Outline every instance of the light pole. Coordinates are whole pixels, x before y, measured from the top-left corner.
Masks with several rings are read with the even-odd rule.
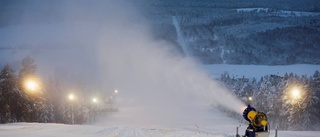
[[[291,111],[286,115],[288,116],[287,119],[288,122],[292,122],[291,119],[295,119],[295,123],[296,122],[300,123],[303,122],[303,118],[302,120],[299,116],[304,114],[304,109],[305,109],[307,105],[304,102],[303,104],[304,100],[305,92],[301,86],[297,85],[291,85],[287,91],[285,100],[286,104],[284,105],[289,105],[285,107]],[[289,127],[291,126],[289,125],[288,125]]]
[[[96,120],[97,110],[97,106],[99,102],[98,103],[98,98],[94,97],[93,99],[92,97],[93,109],[93,117],[94,123]]]
[[[75,98],[75,97],[71,92],[68,97],[70,101],[71,107],[71,116],[72,124],[74,124],[74,119],[73,106],[73,102]]]
[[[295,87],[293,88],[292,88],[290,92],[291,98],[292,99],[291,102],[293,104],[297,104],[300,108],[304,108],[307,106],[301,106],[301,102],[302,100],[303,94],[300,88],[296,87]]]
[[[111,106],[113,106],[112,110],[113,112],[118,111],[118,103],[117,105],[118,100],[116,99],[119,97],[117,97],[119,93],[119,90],[115,89],[114,91],[113,98],[113,105]]]
[[[41,95],[40,94],[40,84],[39,80],[33,77],[27,77],[23,82],[23,86],[25,90],[25,91],[31,98],[33,102],[32,102],[33,104],[31,106],[32,113],[31,114],[31,120],[32,122],[36,121],[36,113],[37,113],[35,109],[37,96]]]

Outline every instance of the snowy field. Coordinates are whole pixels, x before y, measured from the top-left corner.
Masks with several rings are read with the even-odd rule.
[[[34,123],[23,123],[1,124],[0,127],[0,136],[3,137],[10,137],[8,136],[17,137],[21,136],[26,137],[234,137],[236,132],[236,126],[240,125],[236,121],[222,116],[218,117],[213,116],[215,121],[212,121],[211,125],[206,127],[194,125],[185,125],[185,127],[168,127],[164,126],[160,127],[154,127],[146,125],[142,126],[142,125],[131,126],[125,125],[109,125],[105,126],[101,125],[70,125],[47,123],[48,124]],[[310,131],[278,131],[278,137],[318,137],[320,134],[320,132]],[[239,130],[240,134],[244,134],[245,129],[246,125],[242,125]],[[274,137],[276,132],[272,130],[271,131],[270,137]]]

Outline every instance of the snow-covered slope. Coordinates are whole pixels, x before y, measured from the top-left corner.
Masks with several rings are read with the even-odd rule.
[[[188,60],[173,56],[161,48],[163,44],[151,38],[143,23],[137,20],[141,18],[133,13],[130,7],[123,3],[102,3],[98,2],[87,3],[83,1],[79,3],[61,3],[65,6],[58,10],[68,14],[61,14],[66,21],[46,23],[33,23],[32,18],[28,23],[20,22],[15,25],[10,25],[0,28],[0,46],[10,49],[0,51],[0,65],[11,64],[18,71],[20,62],[25,56],[30,55],[34,58],[38,68],[39,75],[45,79],[57,69],[63,70],[66,74],[74,74],[70,81],[79,81],[83,92],[91,91],[95,84],[94,80],[100,81],[102,88],[119,88],[119,112],[109,115],[100,115],[95,123],[88,125],[72,125],[54,124],[22,123],[4,124],[0,125],[0,136],[48,137],[63,136],[74,137],[72,136],[93,137],[97,136],[106,137],[114,137],[119,136],[127,137],[150,136],[156,137],[171,136],[190,136],[235,137],[235,128],[241,124],[240,133],[244,133],[246,126],[241,119],[231,119],[215,109],[210,110],[210,104],[225,105],[234,111],[240,108],[242,102],[238,100],[218,84],[209,79],[207,75],[220,76],[224,71],[236,76],[244,75],[248,77],[269,74],[280,74],[279,70],[285,70],[289,73],[298,67],[288,68],[277,67],[272,71],[264,73],[260,70],[273,70],[265,66],[243,66],[222,65],[202,66]],[[282,136],[291,136],[295,133],[300,136],[316,136],[320,132],[278,132]],[[24,19],[28,19],[40,11],[37,10],[26,15]],[[51,4],[46,2],[38,6],[44,9]],[[32,48],[24,50],[11,49],[15,47],[25,48],[24,46]],[[319,66],[303,65],[304,68],[315,67],[319,70]],[[305,73],[316,69],[307,69],[299,72]],[[181,25],[174,21],[175,26],[181,29]],[[67,91],[73,84],[67,86],[62,90]],[[68,79],[68,75],[63,75],[62,80]],[[126,100],[124,104],[120,104],[122,100]],[[256,69],[258,73],[251,73]],[[30,7],[26,9],[38,9]],[[275,135],[272,130],[271,136]],[[197,69],[200,67],[206,70]],[[182,43],[184,40],[179,38]]]
[[[239,8],[241,9],[236,9],[237,12],[263,12],[268,13],[269,11],[271,15],[273,15],[283,17],[293,17],[310,16],[316,16],[320,14],[320,13],[316,12],[311,12],[295,11],[287,11],[283,10],[273,11],[271,9],[267,8]]]
[[[177,16],[172,16],[172,21],[177,33],[177,41],[180,46],[181,46],[183,53],[184,51],[185,56],[191,56],[191,53],[190,53],[186,43],[185,43],[181,30],[179,23],[176,17]]]
[[[232,123],[227,122],[220,120],[217,116],[217,121],[213,122],[214,127],[199,127],[196,125],[192,125],[188,128],[158,128],[135,126],[116,125],[110,126],[82,125],[74,125],[54,124],[50,123],[46,124],[34,123],[23,123],[1,124],[0,127],[0,136],[6,137],[10,136],[19,137],[17,136],[30,137],[204,137],[234,137],[236,132],[236,126]],[[278,131],[278,137],[319,137],[320,132],[312,131]],[[242,125],[239,130],[240,134],[243,134],[246,126]],[[275,135],[275,131],[271,131],[270,137],[272,137]]]
[[[294,73],[292,74],[311,76],[316,72],[314,71],[320,71],[320,65],[301,64],[289,65],[279,65],[275,66],[261,65],[240,65],[220,64],[214,64],[212,65],[203,65],[202,67],[208,74],[214,78],[218,78],[222,75],[220,74],[228,73],[231,77],[240,78],[244,77],[249,78],[256,78],[258,79],[264,76],[269,75],[273,75],[284,76],[287,72],[287,74]]]
[[[226,126],[216,127],[220,129],[223,128],[230,131],[224,133],[220,130],[212,128],[206,128],[194,126],[191,128],[155,128],[139,127],[135,127],[121,126],[117,125],[113,127],[96,126],[88,125],[74,125],[52,124],[48,124],[26,123],[17,123],[11,124],[0,125],[0,136],[13,136],[36,137],[59,137],[63,136],[74,137],[143,137],[147,136],[158,137],[193,137],[199,136],[218,137],[230,137],[235,136],[232,129],[236,129],[230,125]]]
[[[7,136],[44,137],[54,137],[61,136],[76,137],[80,136],[85,137],[143,137],[147,136],[158,137],[179,137],[177,136],[186,137],[197,136],[220,137],[230,137],[234,136],[236,127],[239,126],[239,120],[229,118],[217,110],[208,111],[207,114],[200,114],[198,108],[189,109],[190,112],[187,112],[182,115],[176,115],[176,119],[184,119],[184,121],[176,120],[178,122],[173,124],[167,121],[160,122],[156,119],[152,119],[152,116],[147,116],[144,109],[137,107],[128,107],[126,108],[120,108],[119,112],[107,115],[103,114],[99,115],[95,123],[88,125],[75,125],[53,124],[25,123],[17,123],[0,125],[0,136]],[[245,126],[242,126],[240,131],[244,130]],[[173,117],[176,114],[172,114]],[[156,118],[162,118],[157,116]]]

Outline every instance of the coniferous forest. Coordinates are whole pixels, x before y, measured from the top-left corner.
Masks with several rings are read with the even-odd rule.
[[[79,124],[88,123],[92,121],[96,112],[94,107],[90,106],[88,102],[78,99],[77,103],[70,102],[65,96],[59,87],[59,83],[52,80],[45,81],[40,79],[40,78],[37,74],[37,66],[34,61],[31,57],[27,57],[22,60],[20,70],[17,74],[9,65],[2,66],[0,74],[0,123],[27,122],[54,123]],[[32,82],[37,81],[37,84]]]
[[[36,86],[26,80],[32,79],[35,81],[40,81],[40,78],[37,74],[37,65],[31,57],[27,57],[22,60],[20,70],[17,74],[9,65],[2,66],[0,76],[0,123],[27,122],[54,123],[81,124],[93,122],[95,116],[98,112],[97,108],[84,99],[78,99],[77,103],[70,102],[57,82],[51,79],[46,81],[42,80],[41,84]],[[313,76],[301,76],[291,73],[283,76],[269,75],[263,77],[259,79],[237,78],[231,78],[227,73],[222,75],[218,80],[235,94],[239,98],[261,111],[266,113],[272,128],[295,130],[315,130],[319,129],[320,119],[320,91],[320,74],[317,70]],[[229,112],[225,112],[234,117],[240,116]],[[248,97],[254,98],[249,102]],[[294,94],[296,90],[298,93]]]
[[[254,79],[243,78],[230,78],[228,74],[223,74],[220,79],[224,85],[225,85],[237,96],[242,99],[245,103],[255,107],[259,111],[265,112],[267,116],[270,123],[271,128],[277,128],[283,130],[319,130],[320,119],[319,114],[320,116],[320,75],[319,71],[316,71],[313,76],[308,77],[303,75],[301,76],[292,73],[283,75],[285,76],[269,75],[265,76],[260,79],[252,78]],[[247,98],[251,97],[253,99],[251,101]]]

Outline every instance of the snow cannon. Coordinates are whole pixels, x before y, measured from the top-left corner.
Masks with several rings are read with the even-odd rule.
[[[249,126],[248,126],[244,137],[269,137],[268,122],[267,117],[264,112],[255,111],[257,110],[249,105],[248,106],[243,112],[243,116],[245,120],[246,119],[249,122]],[[240,137],[238,133],[237,132],[237,137]]]
[[[244,118],[252,124],[254,128],[264,127],[268,126],[266,125],[268,124],[266,115],[262,112],[256,111],[256,109],[252,107],[249,104],[248,107],[244,110],[243,115]]]

